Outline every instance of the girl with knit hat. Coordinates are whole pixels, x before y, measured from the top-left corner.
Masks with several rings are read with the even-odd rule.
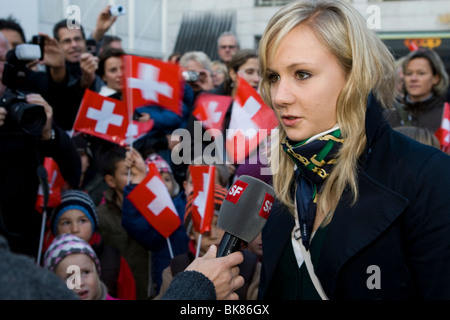
[[[49,222],[49,229],[54,237],[63,234],[72,234],[80,238],[86,242],[92,247],[99,259],[103,271],[100,277],[108,289],[110,294],[120,299],[129,300],[135,300],[136,296],[135,283],[133,275],[127,262],[121,255],[118,249],[105,244],[98,232],[99,219],[94,202],[88,194],[79,190],[69,190],[62,193],[61,198],[61,203],[54,209]]]
[[[100,262],[93,248],[84,240],[74,235],[68,233],[64,233],[55,238],[47,250],[44,256],[44,267],[53,272],[67,284],[68,288],[73,290],[82,300],[119,300],[109,295],[105,284],[100,280],[101,269]],[[79,267],[79,273],[74,272],[73,266]]]

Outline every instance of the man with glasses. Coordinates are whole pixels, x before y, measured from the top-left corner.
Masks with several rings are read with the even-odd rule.
[[[225,31],[227,32],[224,32],[219,36],[217,45],[218,49],[218,54],[222,62],[228,65],[234,53],[239,50],[239,43],[237,38],[235,34],[229,31]]]
[[[98,66],[99,60],[95,52],[89,52],[86,38],[84,30],[81,25],[77,28],[68,28],[66,18],[55,24],[53,31],[53,36],[58,42],[66,62],[66,78],[62,81],[52,79],[50,88],[53,92],[51,104],[54,106],[54,120],[60,127],[67,131],[71,131],[82,99],[87,88],[98,93],[104,82],[100,78],[96,73]],[[117,17],[113,17],[109,12],[110,6],[106,6],[102,11],[98,17],[96,27],[90,38],[97,44],[101,44],[104,36],[107,31],[114,23]]]

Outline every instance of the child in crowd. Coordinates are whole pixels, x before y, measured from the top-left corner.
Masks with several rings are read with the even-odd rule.
[[[106,244],[97,231],[99,224],[99,219],[95,205],[90,196],[82,191],[76,190],[69,190],[62,193],[61,198],[61,203],[54,209],[50,218],[49,227],[54,236],[69,233],[77,236],[88,243],[92,247],[99,259],[102,270],[101,279],[108,289],[108,293],[117,298],[127,300],[136,300],[136,290],[134,277],[127,262],[121,255],[118,249]]]
[[[122,215],[123,193],[125,187],[128,183],[128,169],[132,160],[136,155],[137,151],[132,149],[127,153],[127,149],[117,146],[106,152],[104,157],[102,170],[104,178],[108,188],[104,196],[104,201],[97,208],[101,223],[99,229],[99,233],[106,244],[118,249],[129,265],[134,276],[136,287],[136,298],[140,300],[149,298],[149,290],[151,286],[150,277],[151,273],[150,264],[151,253],[133,238],[122,226]]]
[[[75,143],[77,150],[81,160],[81,175],[80,180],[79,189],[84,191],[88,193],[91,197],[95,204],[98,205],[102,199],[107,186],[95,163],[93,153],[89,143],[91,143],[88,137],[83,134],[79,134],[72,138]]]
[[[414,126],[398,126],[393,129],[421,143],[440,149],[440,143],[436,136],[433,133],[433,132],[428,129]]]
[[[168,288],[173,278],[180,272],[184,271],[187,266],[195,259],[200,234],[193,226],[193,222],[191,216],[192,210],[192,206],[194,199],[191,193],[186,206],[184,224],[187,233],[190,239],[189,246],[189,250],[185,253],[174,257],[170,262],[169,266],[165,268],[162,275],[163,279],[162,285],[158,295],[155,300],[161,299]],[[204,232],[201,237],[199,256],[203,256],[211,245],[219,246],[225,231],[221,229],[217,226],[219,211],[221,206],[227,194],[227,189],[215,183],[214,200],[214,215],[211,222],[210,231]],[[247,250],[243,250],[244,258],[244,262],[239,266],[240,270],[240,274],[244,277],[245,283],[237,292],[241,300],[247,300],[249,296],[254,297],[256,294],[248,290],[250,284],[256,283],[256,286],[253,286],[253,290],[257,290],[259,278],[255,276],[255,270],[258,257],[254,254]]]
[[[180,226],[169,237],[172,251],[174,256],[186,252],[189,240],[187,236],[183,224],[184,216],[185,200],[183,202],[184,192],[180,192],[179,186],[173,176],[171,168],[167,162],[157,154],[150,154],[145,162],[138,151],[134,156],[133,160],[130,164],[131,176],[131,183],[125,187],[124,192],[122,212],[122,225],[130,234],[135,239],[148,250],[151,250],[152,268],[152,278],[154,289],[152,297],[158,294],[161,283],[163,269],[167,267],[172,257],[171,256],[167,240],[153,227],[127,198],[128,194],[147,176],[147,167],[149,163],[154,163],[159,172],[174,203],[176,209],[181,221]]]
[[[101,269],[100,262],[95,252],[87,242],[80,238],[71,234],[66,233],[60,235],[55,238],[47,250],[44,256],[44,267],[55,273],[60,278],[68,284],[73,286],[73,290],[81,300],[119,300],[109,294],[105,284],[100,280]],[[78,276],[73,271],[72,266],[78,266],[79,270],[79,283],[76,278],[73,282],[71,278]]]

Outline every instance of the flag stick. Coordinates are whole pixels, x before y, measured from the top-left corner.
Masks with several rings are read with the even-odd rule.
[[[41,259],[42,250],[44,237],[45,233],[45,229],[47,218],[47,211],[45,207],[44,207],[42,219],[41,230],[40,236],[38,253],[37,260],[37,265],[40,265]]]
[[[128,79],[126,78],[124,79],[125,83],[125,90],[127,90],[126,101],[128,112],[128,128],[130,128],[130,126],[133,122],[133,115],[134,111],[132,91],[128,84]],[[123,63],[126,64],[129,71],[127,72],[131,73],[132,67],[132,62],[131,57],[127,57],[125,61],[129,63]],[[129,186],[131,179],[131,168],[129,168],[128,171],[127,183]],[[134,138],[131,132],[130,133],[130,145],[130,151],[133,147],[133,142]]]
[[[196,254],[195,258],[198,258],[199,256],[201,244],[202,238],[202,234],[200,234],[198,239],[197,241],[197,245]]]
[[[171,259],[175,258],[174,257],[172,248],[171,243],[169,238],[166,238],[167,240],[169,251]]]

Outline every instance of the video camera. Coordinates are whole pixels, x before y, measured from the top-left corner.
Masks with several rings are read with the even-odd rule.
[[[3,72],[2,82],[8,88],[0,99],[0,107],[4,107],[8,113],[7,117],[13,121],[26,133],[35,136],[39,136],[47,120],[45,109],[42,105],[27,104],[25,94],[18,90],[25,85],[28,69],[27,64],[42,57],[40,45],[31,44],[23,44],[7,52],[6,60]]]

